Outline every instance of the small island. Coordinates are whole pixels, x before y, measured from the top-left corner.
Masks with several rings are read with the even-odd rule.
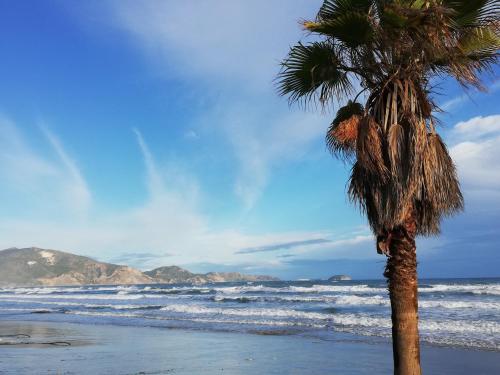
[[[328,281],[349,281],[353,279],[350,276],[346,275],[334,275],[329,278],[328,277]]]

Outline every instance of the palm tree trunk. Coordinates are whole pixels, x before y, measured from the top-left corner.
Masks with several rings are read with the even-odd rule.
[[[389,231],[389,255],[384,275],[388,280],[392,314],[392,330],[394,371],[394,375],[421,375],[418,324],[418,293],[416,247],[415,239],[416,231],[416,222],[413,215],[409,213],[403,225]]]

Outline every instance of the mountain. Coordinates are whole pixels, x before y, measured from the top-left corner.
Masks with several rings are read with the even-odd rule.
[[[80,256],[60,251],[32,247],[23,249],[11,248],[0,252],[0,285],[69,285],[92,284],[126,284],[147,283],[154,282],[151,278],[140,271],[127,266],[99,262],[87,257]]]
[[[233,272],[211,272],[204,274],[195,274],[176,266],[166,266],[145,272],[146,275],[160,282],[167,283],[180,283],[185,282],[197,284],[220,282],[257,281],[275,281],[279,279],[270,276],[260,275],[249,275]]]
[[[64,285],[109,284],[138,284],[161,283],[191,283],[200,284],[212,282],[237,281],[258,281],[277,280],[269,276],[258,276],[235,273],[219,273],[195,274],[176,266],[160,267],[151,271],[143,272],[127,266],[101,262],[82,256],[55,250],[32,247],[23,249],[13,248],[0,251],[0,286]]]
[[[143,272],[148,276],[154,279],[164,283],[172,283],[191,282],[189,280],[193,278],[196,275],[184,269],[177,266],[165,266],[161,267],[149,271]]]

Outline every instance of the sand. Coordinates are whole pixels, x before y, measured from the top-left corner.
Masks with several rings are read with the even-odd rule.
[[[392,374],[392,355],[389,340],[341,334],[332,341],[294,335],[284,336],[141,327],[36,322],[2,321],[0,325],[0,345],[0,357],[0,374],[213,374],[371,374]],[[424,374],[487,375],[500,373],[500,353],[492,352],[430,346],[424,345],[422,349],[422,363]]]

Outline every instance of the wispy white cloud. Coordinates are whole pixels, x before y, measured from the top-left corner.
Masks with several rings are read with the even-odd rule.
[[[91,204],[92,196],[87,184],[75,162],[67,153],[59,139],[51,132],[50,132],[46,126],[40,127],[60,160],[66,172],[65,175],[63,191],[69,206],[79,215],[85,216],[87,214]]]
[[[239,163],[239,169],[236,176],[235,191],[242,201],[246,210],[251,209],[259,199],[272,176],[273,169],[288,163],[301,160],[311,148],[317,140],[322,139],[327,125],[326,118],[319,115],[294,111],[289,113],[288,108],[280,110],[275,107],[274,111],[267,107],[265,111],[253,111],[253,107],[248,108],[238,105],[229,110],[219,117],[219,127],[227,139]]]
[[[231,228],[213,229],[208,219],[199,209],[195,195],[199,188],[195,180],[185,176],[181,170],[162,169],[157,163],[143,135],[138,129],[133,130],[144,162],[146,183],[149,194],[144,203],[123,210],[101,214],[91,211],[83,222],[72,205],[54,203],[67,191],[69,182],[80,184],[90,191],[74,159],[70,157],[60,141],[54,134],[46,130],[47,139],[57,157],[57,161],[51,161],[44,153],[36,153],[27,146],[23,137],[12,123],[8,131],[0,132],[3,144],[23,145],[23,154],[21,158],[5,159],[0,151],[0,156],[5,163],[0,171],[0,177],[5,185],[15,185],[18,181],[4,171],[15,165],[25,172],[25,179],[34,181],[44,194],[33,194],[29,192],[18,192],[17,200],[22,201],[28,196],[44,215],[39,216],[27,211],[16,217],[5,215],[0,216],[0,248],[15,246],[37,246],[72,251],[106,260],[116,259],[119,254],[144,254],[146,248],[148,257],[130,258],[132,265],[149,268],[165,264],[190,264],[203,262],[223,264],[268,265],[282,265],[282,261],[273,254],[253,254],[237,255],[237,251],[243,248],[259,247],[274,243],[303,243],[292,250],[297,253],[313,253],[322,249],[320,244],[308,246],[309,242],[319,238],[332,237],[332,233],[307,231],[249,234]],[[355,232],[352,241],[342,237],[332,240],[330,249],[346,249],[360,240]],[[28,164],[40,166],[39,168],[23,167],[18,160],[28,160]],[[50,177],[50,185],[40,185],[40,178]],[[82,199],[87,200],[91,193],[85,193]],[[46,192],[52,192],[52,196],[47,199]]]
[[[440,108],[445,111],[449,111],[468,101],[473,101],[479,94],[480,96],[481,91],[465,91],[458,95],[453,97],[439,104]],[[500,80],[491,82],[488,86],[487,84],[486,88],[487,92],[492,93],[497,92],[500,88]]]
[[[0,170],[6,180],[11,181],[20,190],[37,188],[35,182],[41,179],[54,178],[59,172],[57,167],[51,161],[39,157],[30,147],[26,142],[14,123],[5,117],[0,117]]]
[[[139,146],[143,156],[145,166],[147,173],[147,180],[148,184],[149,192],[151,196],[157,196],[163,194],[165,188],[159,172],[155,162],[151,153],[148,147],[143,138],[142,134],[136,128],[132,128],[133,131],[136,136]]]
[[[273,83],[282,57],[286,54],[288,47],[305,36],[297,21],[303,18],[313,18],[322,1],[313,2],[304,0],[290,2],[285,0],[248,2],[216,0],[208,2],[174,2],[150,1],[143,3],[132,1],[107,1],[106,22],[110,20],[127,35],[140,52],[144,53],[159,74],[182,79],[191,84],[203,95],[213,91],[211,109],[201,114],[194,114],[196,126],[187,133],[186,137],[193,139],[199,136],[203,127],[227,140],[239,165],[235,175],[234,190],[246,210],[253,208],[272,177],[274,168],[286,162],[294,161],[301,157],[311,144],[323,136],[328,120],[312,114],[289,110],[285,100],[278,100]]]
[[[12,198],[12,203],[19,202],[18,210],[24,210],[33,215],[43,213],[47,206],[51,206],[58,216],[63,215],[67,210],[83,219],[89,210],[91,203],[91,194],[86,182],[76,164],[67,153],[59,139],[44,127],[42,131],[55,154],[56,160],[47,155],[43,155],[27,142],[17,126],[10,120],[3,118],[0,122],[0,176],[2,180],[2,188],[4,196],[9,193]]]
[[[299,0],[292,2],[285,0],[267,1],[221,0],[188,2],[184,1],[171,2],[159,1],[138,2],[125,0],[107,2],[111,21],[121,28],[131,37],[133,42],[149,56],[151,60],[161,71],[191,80],[217,82],[217,88],[236,85],[259,90],[270,85],[275,73],[277,62],[286,51],[289,44],[295,42],[301,34],[296,21],[304,17],[313,17],[321,1],[311,5],[311,1]]]
[[[329,243],[332,241],[327,239],[321,238],[317,238],[319,239],[314,239],[298,241],[289,242],[274,244],[263,246],[246,248],[239,250],[235,253],[240,254],[249,254],[259,252],[277,251],[282,250],[287,250],[298,247],[303,246],[308,246]]]
[[[439,105],[440,108],[445,111],[449,111],[471,98],[469,96],[465,94],[460,94],[462,95],[457,96],[445,101]]]

